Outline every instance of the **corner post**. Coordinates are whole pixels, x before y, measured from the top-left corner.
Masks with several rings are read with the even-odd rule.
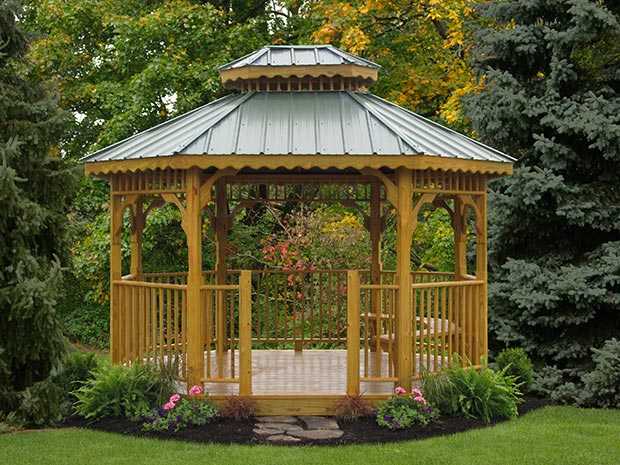
[[[381,260],[381,235],[382,231],[381,204],[381,197],[380,184],[376,182],[371,184],[370,210],[369,223],[368,227],[370,235],[371,249],[370,280],[372,284],[380,284],[382,267]],[[382,328],[381,289],[373,289],[371,293],[371,311],[375,316],[374,327],[371,332],[374,336],[372,343],[371,351],[375,352],[375,375],[380,377],[381,373],[382,356],[381,351],[380,339]]]
[[[190,168],[187,174],[186,195],[186,206],[183,220],[187,239],[188,255],[187,302],[187,383],[188,389],[194,385],[201,385],[204,374],[204,358],[202,329],[203,325],[201,304],[202,266],[202,252],[201,248],[202,230],[200,193],[201,181],[200,177],[201,171],[197,168]]]
[[[462,280],[467,273],[466,262],[466,225],[464,215],[464,208],[463,201],[459,195],[456,195],[454,201],[454,216],[452,225],[454,233],[455,259],[455,280]]]
[[[226,183],[221,179],[215,183],[216,195],[215,210],[215,228],[216,250],[215,279],[216,284],[221,285],[226,284],[227,270],[227,265],[226,261],[227,257],[228,211],[228,204],[226,196]],[[224,353],[226,349],[226,306],[225,293],[221,291],[216,291],[216,354],[217,376],[224,377]]]
[[[413,348],[412,317],[411,260],[411,250],[413,230],[413,186],[411,169],[403,168],[398,168],[396,174],[398,198],[397,217],[396,262],[396,277],[399,288],[399,295],[397,311],[397,333],[396,338],[398,354],[397,361],[397,369],[398,383],[407,390],[411,389],[412,379],[412,369],[415,362],[412,358]]]
[[[139,280],[141,279],[142,271],[142,238],[145,221],[145,214],[143,208],[143,202],[141,197],[137,197],[133,206],[132,211],[131,244],[131,251],[130,274],[134,276],[134,279]]]
[[[251,271],[243,270],[240,275],[239,286],[239,396],[248,396],[252,394],[252,345],[251,322],[252,318],[251,313]]]
[[[347,273],[347,394],[351,396],[359,395],[360,391],[360,280],[359,271],[350,269]]]
[[[479,348],[482,359],[482,364],[486,365],[488,361],[488,288],[487,231],[487,203],[486,180],[483,181],[484,193],[478,197],[476,202],[479,210],[479,214],[476,220],[477,224],[476,259],[476,279],[483,281],[480,291],[479,306],[476,310],[480,312],[480,322],[479,329],[481,333],[481,343]]]
[[[114,181],[113,179],[110,197],[110,241],[111,243],[110,256],[110,351],[113,365],[122,362],[120,324],[120,301],[119,288],[113,282],[121,280],[122,272],[121,245],[122,221],[123,212],[120,197],[114,193]]]

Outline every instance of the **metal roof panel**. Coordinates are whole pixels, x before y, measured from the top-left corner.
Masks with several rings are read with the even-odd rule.
[[[100,150],[84,158],[86,162],[127,159],[182,154],[228,154],[311,155],[315,154],[388,155],[411,155],[420,154],[486,161],[513,162],[513,158],[419,115],[370,94],[334,91],[330,92],[253,92],[230,95]]]

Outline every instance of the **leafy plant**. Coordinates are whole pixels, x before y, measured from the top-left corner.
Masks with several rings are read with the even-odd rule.
[[[413,388],[411,393],[407,393],[402,387],[396,387],[394,396],[379,405],[376,415],[377,423],[381,426],[391,429],[405,429],[417,424],[425,425],[431,422],[436,416],[435,411],[418,388]]]
[[[174,389],[174,383],[168,374],[151,365],[135,363],[129,367],[105,365],[97,369],[93,378],[86,381],[82,387],[74,391],[77,401],[74,408],[78,414],[88,419],[99,418],[110,416],[116,417],[123,416],[130,418],[136,418],[148,414],[154,406],[160,404]]]
[[[232,418],[236,420],[247,419],[254,417],[256,410],[256,402],[247,397],[237,396],[228,396],[220,408],[220,415],[224,417]]]
[[[580,403],[593,406],[608,408],[620,408],[620,340],[613,338],[605,342],[602,348],[598,349],[592,349],[594,353],[593,359],[596,367],[591,371],[582,377],[584,387],[580,399]]]
[[[375,412],[375,410],[371,404],[364,399],[362,395],[347,395],[337,401],[335,408],[335,415],[339,418],[345,421],[353,421],[363,417],[371,417]]]
[[[527,391],[532,382],[534,370],[531,360],[523,348],[506,348],[497,357],[496,362],[498,369],[502,370],[507,374],[514,377],[519,384],[520,390]]]
[[[9,413],[6,417],[6,422],[14,426],[34,426],[39,427],[56,423],[62,420],[63,416],[62,402],[64,393],[62,389],[49,379],[36,383],[23,391],[19,395],[19,405],[17,409]]]
[[[424,374],[422,381],[422,386],[429,402],[437,407],[442,414],[463,416],[467,418],[479,419],[488,423],[497,418],[509,418],[516,417],[518,413],[517,408],[521,394],[515,379],[502,370],[496,371],[489,368],[483,368],[479,370],[472,368],[463,368],[456,362],[453,366],[439,373],[433,374]]]
[[[184,398],[179,394],[173,394],[164,405],[147,416],[147,421],[143,423],[142,427],[144,431],[173,431],[177,432],[190,426],[201,426],[206,424],[218,415],[218,408],[206,399],[202,397],[203,391],[198,386],[194,386],[190,391],[190,395]]]

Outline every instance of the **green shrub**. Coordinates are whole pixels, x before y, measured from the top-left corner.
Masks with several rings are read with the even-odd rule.
[[[489,422],[494,419],[501,418],[511,418],[517,416],[517,406],[521,395],[514,377],[510,376],[502,370],[496,371],[486,367],[480,370],[472,368],[464,368],[456,364],[455,365],[437,374],[427,374],[423,376],[422,386],[428,401],[439,409],[441,413],[448,415],[457,415]]]
[[[527,391],[531,385],[534,371],[532,363],[526,352],[521,348],[507,348],[500,352],[496,360],[497,368],[505,371],[506,374],[514,377],[519,386],[522,391]]]
[[[147,418],[147,420],[142,427],[144,431],[179,431],[190,426],[200,426],[204,425],[218,415],[218,408],[206,399],[191,395],[183,398],[180,394],[173,394],[163,406],[153,411]]]
[[[167,371],[163,371],[151,365],[135,363],[129,367],[105,365],[97,369],[93,378],[88,380],[78,389],[74,393],[77,399],[75,406],[76,413],[88,419],[100,418],[110,416],[115,417],[124,416],[130,418],[136,418],[147,415],[155,406],[161,404],[174,390],[174,380]]]
[[[615,338],[606,341],[601,349],[591,349],[594,352],[593,359],[595,367],[591,372],[585,374],[582,378],[584,386],[579,402],[586,405],[607,408],[620,408],[620,341]]]
[[[376,418],[378,425],[391,429],[405,429],[417,424],[425,425],[431,422],[436,416],[435,411],[422,394],[422,392],[415,387],[411,393],[406,393],[403,388],[397,387],[395,390],[395,395],[388,400],[380,404],[377,410]]]
[[[94,377],[94,372],[98,369],[99,363],[97,356],[93,353],[74,351],[69,353],[62,363],[62,367],[58,373],[52,377],[52,382],[62,390],[63,398],[61,410],[64,417],[73,413],[73,405],[77,400],[74,391],[81,387],[85,382]]]

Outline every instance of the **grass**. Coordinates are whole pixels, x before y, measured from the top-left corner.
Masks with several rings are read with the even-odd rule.
[[[521,418],[492,427],[449,436],[417,441],[375,445],[363,445],[332,447],[296,447],[204,445],[169,441],[150,440],[77,429],[64,429],[11,433],[0,436],[0,462],[14,465],[53,464],[130,464],[169,465],[195,463],[237,465],[270,464],[362,464],[367,465],[382,464],[469,465],[474,463],[512,465],[546,465],[550,464],[573,465],[617,465],[620,461],[620,410],[589,410],[570,407],[548,407],[528,414]]]

